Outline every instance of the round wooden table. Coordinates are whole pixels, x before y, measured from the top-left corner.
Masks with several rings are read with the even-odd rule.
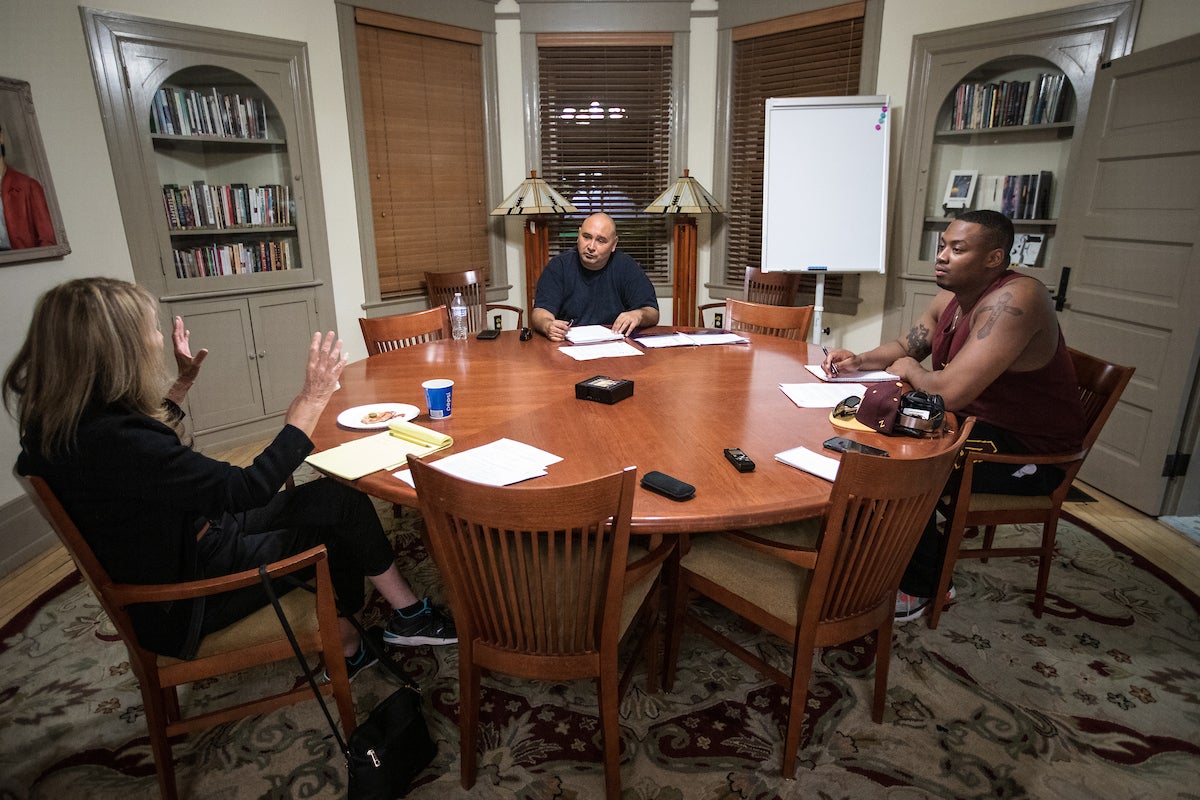
[[[433,455],[433,459],[505,437],[540,448],[565,459],[549,467],[547,476],[535,479],[538,485],[566,485],[636,465],[640,476],[655,469],[696,486],[695,498],[680,503],[639,487],[633,505],[632,530],[641,534],[694,532],[781,523],[822,514],[832,483],[775,460],[774,454],[800,445],[829,456],[821,442],[834,435],[845,435],[889,451],[893,457],[914,457],[936,449],[934,441],[844,431],[828,421],[829,409],[799,409],[779,388],[780,383],[816,382],[803,365],[821,362],[820,349],[806,343],[749,334],[750,344],[645,349],[640,356],[576,361],[540,335],[522,343],[514,330],[492,340],[441,341],[402,349],[349,364],[312,437],[319,451],[373,432],[342,428],[335,419],[346,408],[378,402],[410,403],[423,411],[413,422],[453,436],[454,447]],[[611,406],[575,398],[575,383],[598,375],[634,381],[634,395]],[[351,483],[361,491],[400,505],[416,506],[415,490],[384,469]],[[422,381],[434,378],[454,379],[452,417],[432,421],[425,412]],[[726,447],[740,447],[757,464],[754,472],[738,473],[722,454]]]

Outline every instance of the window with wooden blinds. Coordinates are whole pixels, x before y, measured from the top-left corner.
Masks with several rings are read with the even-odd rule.
[[[845,6],[737,28],[733,33],[732,82],[728,210],[726,215],[727,243],[724,282],[733,288],[742,286],[746,266],[761,267],[763,181],[765,133],[765,100],[772,97],[849,96],[858,94],[863,32],[863,3],[852,3]],[[827,275],[824,290],[828,297],[842,297],[849,276],[857,287],[857,276]],[[815,277],[806,274],[801,281],[800,294],[815,292]]]
[[[382,300],[422,293],[423,272],[486,268],[489,263],[489,211],[486,188],[482,59],[482,36],[477,32],[379,14],[370,15],[377,24],[365,24],[360,12],[356,26],[362,100],[380,293]]]
[[[548,225],[551,256],[575,245],[578,226],[588,214],[602,211],[615,218],[620,248],[633,257],[655,283],[669,283],[668,256],[669,227],[663,216],[641,213],[669,183],[672,48],[670,34],[618,34],[615,43],[598,43],[597,35],[554,34],[538,36],[539,126],[542,177],[580,210],[578,215],[551,218]],[[642,40],[631,44],[630,36]]]

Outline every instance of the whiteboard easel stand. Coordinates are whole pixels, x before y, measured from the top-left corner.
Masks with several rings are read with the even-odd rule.
[[[814,308],[812,327],[812,344],[820,345],[820,339],[823,329],[822,323],[823,311],[823,298],[826,273],[823,271],[818,271],[815,276],[816,281],[815,285]]]

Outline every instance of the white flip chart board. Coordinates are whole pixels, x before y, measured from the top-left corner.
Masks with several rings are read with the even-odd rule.
[[[885,272],[890,105],[887,95],[843,97],[773,98],[766,100],[762,262],[764,271]]]

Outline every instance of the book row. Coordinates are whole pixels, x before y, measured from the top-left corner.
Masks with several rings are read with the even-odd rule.
[[[215,87],[201,92],[196,90],[163,87],[156,92],[152,108],[151,128],[153,133],[176,135],[203,135],[234,138],[264,139],[268,137],[265,104],[257,98],[220,93]]]
[[[1047,124],[1061,121],[1066,103],[1065,76],[1060,74],[1041,73],[1036,81],[1008,81],[959,84],[955,93],[951,126],[952,130],[969,130],[1008,126]]]
[[[1051,207],[1050,198],[1053,181],[1053,172],[1043,170],[1035,174],[984,176],[981,180],[980,191],[976,194],[974,206],[978,209],[999,211],[1013,220],[1050,219]]]
[[[191,184],[167,184],[162,187],[164,207],[169,230],[216,229],[250,226],[290,226],[294,217],[294,205],[288,185],[250,186],[246,184],[210,185],[203,181],[195,181]]]
[[[178,278],[214,277],[265,272],[298,268],[294,256],[293,240],[280,240],[237,243],[222,245],[213,244],[191,248],[173,250],[174,269]]]

